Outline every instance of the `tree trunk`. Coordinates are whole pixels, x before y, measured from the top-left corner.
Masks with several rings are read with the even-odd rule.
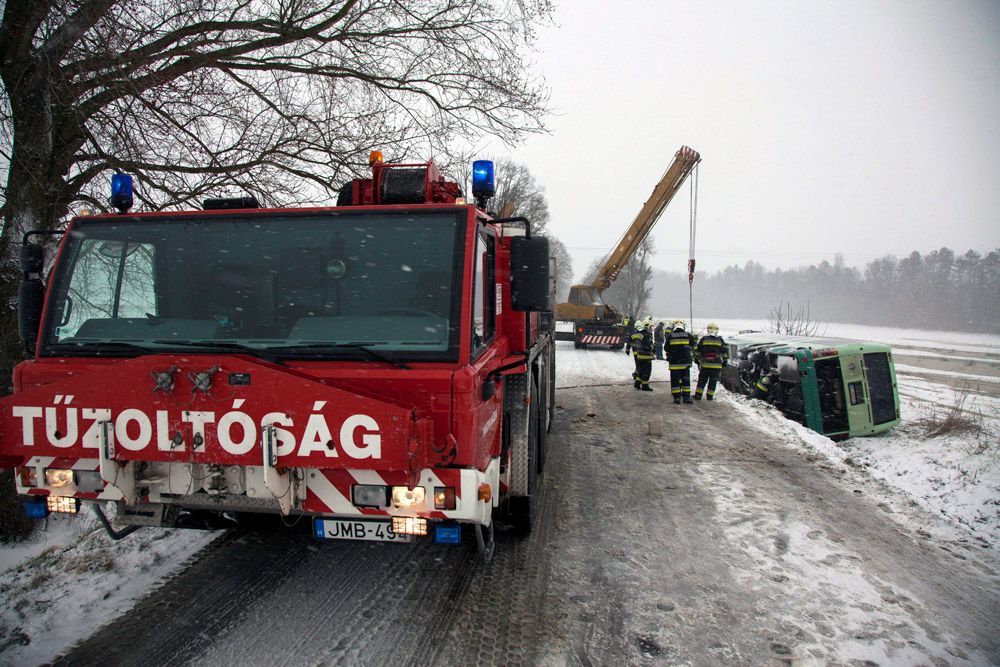
[[[3,313],[0,332],[0,396],[11,392],[11,378],[14,366],[24,359],[24,349],[18,337],[16,296],[22,275],[19,268],[19,249],[25,232],[37,229],[53,230],[69,207],[58,189],[66,174],[52,163],[54,150],[51,100],[41,64],[36,64],[16,72],[3,71],[3,79],[9,93],[13,119],[12,155],[9,166],[3,228],[0,232],[0,307]]]

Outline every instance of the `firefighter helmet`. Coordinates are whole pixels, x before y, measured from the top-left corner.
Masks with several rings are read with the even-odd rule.
[[[719,327],[717,323],[712,322],[707,325],[707,329],[708,333],[713,334],[717,334],[719,331]]]
[[[672,322],[671,327],[673,329],[682,329],[682,331],[685,327],[685,323],[683,320],[677,319]]]

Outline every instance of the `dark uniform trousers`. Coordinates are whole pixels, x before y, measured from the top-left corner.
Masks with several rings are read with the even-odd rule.
[[[710,334],[702,337],[699,341],[695,350],[695,359],[699,364],[699,375],[694,398],[700,400],[704,393],[709,401],[714,398],[716,388],[722,369],[728,356],[724,341],[720,336]]]
[[[679,403],[682,399],[686,403],[691,403],[690,372],[692,360],[692,348],[694,344],[693,337],[684,330],[676,330],[671,332],[666,341],[668,366],[670,373],[672,395],[675,403]]]
[[[651,390],[649,383],[652,369],[653,351],[652,332],[647,328],[640,332],[635,332],[631,337],[632,347],[634,352],[635,370],[633,376],[635,387],[647,391]]]

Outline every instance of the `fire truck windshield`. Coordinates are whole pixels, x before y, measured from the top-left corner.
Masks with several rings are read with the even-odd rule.
[[[336,359],[449,360],[457,358],[458,338],[465,215],[458,210],[380,212],[278,211],[252,215],[194,215],[79,218],[71,228],[53,276],[40,352],[42,356],[132,356],[184,350],[185,354],[230,352],[258,354],[270,358]]]

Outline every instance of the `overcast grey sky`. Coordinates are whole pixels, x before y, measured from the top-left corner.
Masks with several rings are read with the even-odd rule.
[[[958,252],[1000,248],[1000,2],[861,0],[829,2],[685,2],[661,0],[561,0],[553,25],[540,31],[535,64],[552,89],[550,135],[534,137],[508,154],[528,167],[545,188],[552,215],[551,230],[570,248],[578,280],[591,262],[607,253],[630,224],[681,144],[701,152],[696,254],[699,268],[711,271],[752,259],[773,268],[806,265],[843,254],[848,264],[861,265],[878,256],[949,247]],[[688,252],[689,193],[687,183],[652,232],[658,249],[654,267],[683,272]]]

